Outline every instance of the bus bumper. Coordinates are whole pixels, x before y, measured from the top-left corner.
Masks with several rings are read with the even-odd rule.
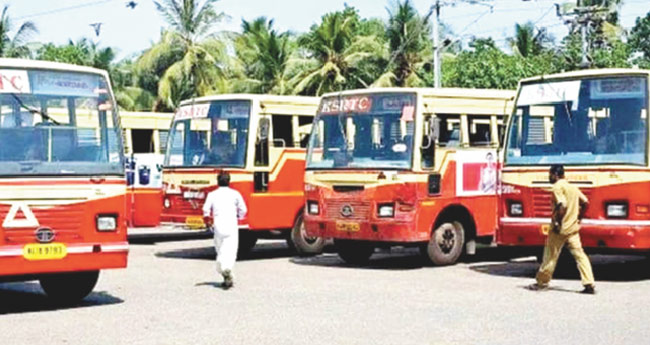
[[[421,242],[428,241],[429,233],[417,233],[414,221],[403,221],[392,219],[388,220],[364,221],[353,220],[349,221],[334,220],[310,216],[305,216],[305,227],[308,236],[315,237],[382,242]]]
[[[82,243],[66,244],[67,254],[64,258],[60,259],[38,260],[28,260],[23,257],[23,245],[9,246],[3,246],[0,250],[0,277],[6,276],[33,275],[49,273],[71,272],[76,271],[90,271],[115,268],[125,268],[127,265],[127,260],[129,248],[128,242],[117,242],[113,243]]]
[[[604,248],[630,250],[650,250],[650,221],[624,220],[606,220],[586,219],[581,223],[580,234],[583,247],[590,248]],[[503,219],[502,217],[497,244],[520,246],[541,246],[545,244],[546,236],[542,234],[541,229],[542,225],[548,224],[550,220],[536,219],[532,220],[511,218]]]

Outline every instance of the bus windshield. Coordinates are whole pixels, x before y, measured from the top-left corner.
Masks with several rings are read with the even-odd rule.
[[[113,99],[106,79],[98,74],[63,71],[27,69],[0,69],[0,175],[86,175],[123,174],[124,168],[119,128]]]
[[[323,99],[312,130],[307,159],[307,169],[409,169],[412,163],[413,139],[416,99],[415,94],[399,93],[347,95],[328,97]]]
[[[251,102],[247,100],[223,100],[181,106],[177,112],[171,129],[165,161],[165,166],[178,167],[198,167],[202,166],[233,167],[243,168],[245,164]]]
[[[615,164],[646,165],[648,128],[647,113],[647,77],[631,76],[621,77],[604,77],[562,81],[543,81],[523,84],[520,90],[515,113],[511,118],[511,124],[507,144],[505,165],[537,165],[560,164],[576,165]]]

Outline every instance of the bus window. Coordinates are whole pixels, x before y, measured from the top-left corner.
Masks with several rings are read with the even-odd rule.
[[[269,166],[269,145],[268,141],[270,126],[271,124],[268,117],[261,117],[259,120],[258,129],[255,144],[255,156],[254,158],[255,166]]]
[[[166,153],[168,137],[169,137],[169,130],[158,130],[160,150],[161,155]]]
[[[131,131],[133,147],[133,153],[154,153],[153,130],[151,129],[132,129]]]
[[[486,147],[491,145],[490,128],[490,121],[489,117],[469,116],[469,142],[470,146],[475,147]]]
[[[425,116],[423,123],[423,135],[421,145],[421,167],[424,169],[430,169],[434,167],[435,143],[435,132],[434,125],[433,121],[438,121],[432,116]]]
[[[292,117],[285,115],[272,115],[273,141],[273,147],[294,147],[293,134]]]
[[[312,125],[314,118],[311,116],[298,116],[298,122],[299,128],[298,139],[300,143],[300,148],[306,148],[308,144],[311,131],[312,131]]]
[[[443,115],[436,115],[440,120],[440,130],[439,145],[442,147],[460,147],[461,143],[461,136],[460,115]]]

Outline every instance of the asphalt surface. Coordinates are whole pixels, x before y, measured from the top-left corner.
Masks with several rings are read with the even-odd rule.
[[[61,308],[49,303],[36,282],[0,284],[0,344],[370,344],[648,344],[650,340],[650,307],[650,260],[631,256],[592,256],[598,292],[595,296],[581,295],[577,271],[572,266],[557,273],[551,291],[535,292],[524,289],[532,281],[537,265],[533,258],[496,248],[480,248],[477,256],[451,267],[432,267],[424,264],[415,252],[404,248],[375,254],[367,267],[346,266],[333,252],[310,258],[294,257],[283,242],[263,241],[245,258],[238,262],[235,271],[235,287],[227,292],[220,288],[221,278],[216,276],[212,243],[209,239],[175,241],[173,237],[140,239],[130,247],[129,269],[104,271],[94,292],[79,305]]]

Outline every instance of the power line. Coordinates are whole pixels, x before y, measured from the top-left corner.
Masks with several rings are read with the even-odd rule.
[[[31,14],[22,16],[15,18],[18,20],[35,17],[53,14],[82,8],[94,6],[114,1],[115,0],[99,0],[101,1],[96,1],[88,3],[72,6],[64,7],[36,13]]]

